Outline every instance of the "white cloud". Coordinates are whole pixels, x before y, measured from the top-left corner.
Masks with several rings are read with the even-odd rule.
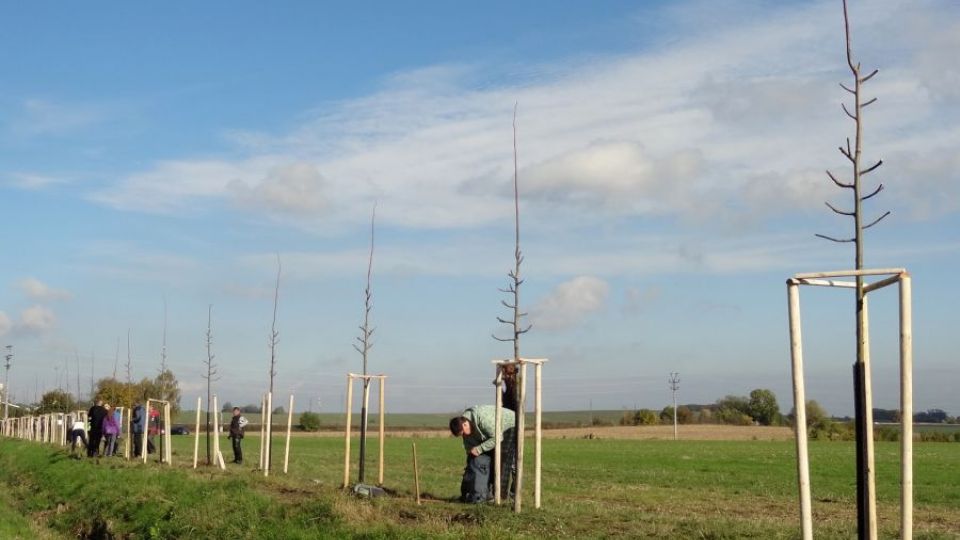
[[[103,110],[96,106],[81,104],[69,104],[38,98],[31,98],[22,102],[19,116],[14,118],[10,126],[13,132],[20,136],[61,136],[89,126],[101,120],[104,115]]]
[[[70,182],[66,178],[41,174],[31,173],[16,172],[7,174],[8,179],[7,183],[12,186],[17,188],[31,191],[44,189],[52,186],[64,184]]]
[[[304,162],[300,162],[274,168],[261,180],[252,186],[239,179],[229,181],[228,186],[240,204],[247,207],[259,207],[281,214],[287,212],[307,214],[321,210],[326,206],[327,200],[324,191],[325,181],[315,165]]]
[[[7,334],[10,330],[12,326],[11,320],[7,314],[0,310],[0,336]]]
[[[556,63],[514,82],[476,85],[484,66],[432,66],[391,77],[380,91],[311,111],[291,130],[279,133],[233,132],[234,158],[185,157],[153,164],[90,196],[109,207],[148,212],[178,212],[230,205],[326,236],[365,225],[371,200],[379,199],[378,225],[440,231],[439,238],[379,247],[374,272],[434,275],[499,274],[508,248],[476,232],[507,225],[512,217],[512,106],[519,100],[518,138],[525,244],[529,271],[551,276],[648,274],[675,271],[721,273],[785,270],[836,264],[837,253],[811,237],[813,232],[835,233],[842,226],[822,203],[828,200],[842,207],[848,194],[832,185],[823,169],[847,176],[850,170],[836,148],[852,130],[838,105],[847,95],[836,84],[850,77],[843,62],[841,13],[834,1],[775,7],[737,4],[718,20],[697,12],[711,2],[676,4],[677,39],[625,54]],[[937,72],[919,60],[925,55],[950,56],[935,45],[955,39],[947,33],[921,31],[934,27],[943,6],[925,1],[883,0],[854,10],[855,50],[865,65],[883,68],[866,89],[881,100],[868,109],[866,159],[884,158],[885,164],[867,183],[883,181],[888,189],[868,203],[868,213],[892,209],[895,215],[926,219],[960,212],[956,158],[960,96],[947,90]],[[293,278],[355,274],[364,268],[366,253],[360,248],[316,253],[284,253],[284,266]],[[273,253],[244,256],[239,262],[272,272]],[[790,219],[818,220],[798,227]],[[115,265],[142,274],[154,271]]]
[[[531,311],[531,322],[539,329],[547,331],[553,331],[571,328],[581,323],[591,314],[600,310],[605,306],[609,291],[609,285],[602,279],[591,276],[580,276],[560,284],[545,297],[535,304]]]
[[[28,298],[39,301],[47,301],[68,300],[72,298],[71,293],[66,290],[54,288],[33,277],[29,277],[20,281],[19,285],[21,289]]]
[[[56,316],[52,310],[42,305],[35,305],[22,310],[17,328],[20,332],[33,334],[36,333],[43,333],[52,329],[56,324]]]

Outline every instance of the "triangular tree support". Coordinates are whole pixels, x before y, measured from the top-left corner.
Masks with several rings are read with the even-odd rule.
[[[862,340],[863,362],[855,367],[862,373],[855,373],[855,378],[864,381],[862,390],[866,399],[862,410],[856,412],[866,420],[867,436],[864,441],[866,459],[869,514],[875,521],[875,493],[872,412],[872,399],[867,308],[867,294],[893,284],[899,284],[899,331],[901,434],[901,538],[905,540],[912,538],[913,480],[913,454],[912,313],[911,276],[904,268],[800,273],[787,280],[791,353],[795,418],[795,427],[802,538],[808,540],[813,538],[806,414],[799,293],[800,285],[857,289],[857,282],[840,280],[834,278],[850,278],[879,277],[883,278],[863,286],[863,328],[859,334]],[[869,530],[876,531],[876,523],[872,522]]]

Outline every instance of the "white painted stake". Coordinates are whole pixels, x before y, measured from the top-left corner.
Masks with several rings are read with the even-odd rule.
[[[286,439],[284,458],[284,465],[283,470],[284,474],[287,474],[288,470],[292,424],[292,420],[294,405],[294,395],[291,393],[289,401],[288,417]]]
[[[352,416],[353,382],[352,376],[347,374],[347,398],[345,408],[346,415],[345,436],[344,468],[343,481],[343,488],[349,487],[350,459],[350,441]]]
[[[265,395],[261,395],[261,404],[260,435],[260,449],[258,458],[259,460],[259,470],[264,470],[264,460],[265,454],[264,450],[265,444],[265,412],[266,400]]]
[[[877,536],[876,509],[875,458],[873,433],[872,392],[872,372],[870,358],[869,322],[868,296],[863,296],[862,315],[863,326],[861,334],[863,341],[862,349],[863,353],[864,386],[865,404],[864,420],[866,429],[867,487],[869,528],[871,540],[876,540]]]
[[[378,470],[378,485],[382,486],[384,482],[384,456],[385,434],[385,404],[384,400],[385,394],[385,378],[381,377],[378,382],[379,386],[379,447]]]
[[[912,539],[913,527],[913,415],[912,352],[912,309],[911,276],[905,272],[901,277],[899,289],[900,303],[900,366],[901,388],[901,484],[901,539],[906,540]]]
[[[522,505],[523,467],[524,458],[525,420],[526,376],[526,364],[521,362],[518,367],[518,381],[520,396],[517,407],[516,415],[517,447],[517,456],[514,504],[514,511],[518,513],[521,511]]]
[[[272,393],[268,392],[266,395],[266,429],[265,456],[263,472],[265,478],[269,475],[271,455],[272,427]]]
[[[147,464],[149,434],[150,428],[150,400],[146,400],[144,407],[145,421],[145,428],[141,443],[142,444],[141,453],[143,463]]]
[[[169,402],[164,402],[164,431],[163,435],[165,443],[164,454],[165,452],[165,458],[167,465],[172,466],[172,448],[171,425],[171,408]]]
[[[495,442],[494,455],[495,459],[494,474],[494,485],[495,491],[494,498],[496,506],[501,504],[501,498],[502,480],[501,475],[502,465],[501,466],[502,455],[502,367],[497,365],[496,372],[496,377],[494,383],[496,392],[495,395]]]
[[[542,364],[535,364],[535,474],[534,497],[534,504],[536,509],[541,508],[541,467],[542,445],[542,386],[541,382],[542,370]]]
[[[193,458],[193,468],[196,469],[197,468],[198,460],[200,427],[201,409],[202,402],[200,396],[197,399],[196,419],[195,426],[195,436]]]
[[[810,489],[807,435],[806,403],[805,399],[799,296],[799,286],[794,280],[788,280],[788,292],[790,339],[794,397],[796,448],[797,452],[798,484],[800,497],[801,523],[801,532],[803,540],[812,540],[813,536]]]

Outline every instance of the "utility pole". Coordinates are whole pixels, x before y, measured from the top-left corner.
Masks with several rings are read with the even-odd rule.
[[[668,380],[673,396],[673,416],[674,436],[674,440],[678,440],[677,413],[677,401],[676,394],[679,388],[680,379],[678,372],[671,372],[670,377]]]
[[[13,356],[12,349],[12,345],[6,345],[5,366],[4,393],[3,392],[4,402],[4,412],[3,416],[4,420],[8,420],[9,396],[9,372]]]

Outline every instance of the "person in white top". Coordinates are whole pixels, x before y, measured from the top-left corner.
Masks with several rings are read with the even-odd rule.
[[[88,445],[86,434],[86,425],[84,421],[78,419],[72,424],[68,438],[71,444],[71,454],[75,453],[78,439],[82,441],[85,449]]]

